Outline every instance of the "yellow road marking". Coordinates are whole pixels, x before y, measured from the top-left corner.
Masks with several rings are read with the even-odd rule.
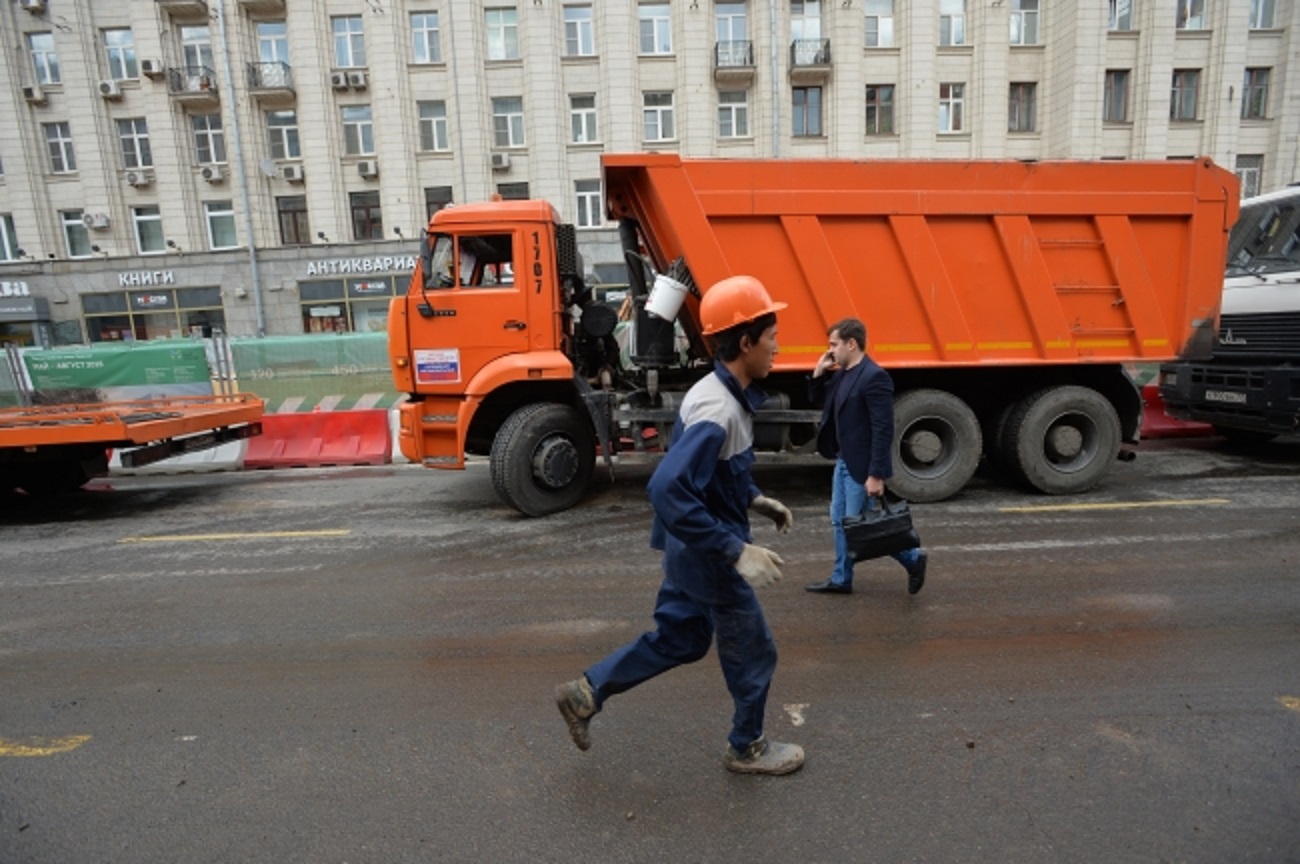
[[[268,539],[292,539],[346,536],[350,534],[350,529],[329,529],[331,530],[222,533],[184,535],[135,536],[120,538],[118,543],[130,543],[219,540]]]
[[[1288,696],[1277,697],[1277,701],[1284,707],[1291,711],[1300,712],[1300,697]]]
[[[1230,499],[1214,498],[1206,499],[1135,502],[1093,503],[1023,506],[1019,507],[1000,507],[998,512],[1018,512],[1025,513],[1034,512],[1130,509],[1228,504]]]
[[[59,738],[29,738],[22,742],[0,738],[0,757],[45,757],[71,751],[81,746],[91,739],[91,735],[76,735]]]

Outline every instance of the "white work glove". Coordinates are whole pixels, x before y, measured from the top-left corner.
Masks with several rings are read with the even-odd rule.
[[[793,525],[793,517],[791,512],[786,506],[776,499],[760,495],[753,499],[750,505],[751,509],[771,519],[779,532],[787,533]]]
[[[784,563],[778,554],[767,548],[745,543],[741,554],[734,564],[735,569],[752,587],[757,588],[766,586],[780,579],[782,575],[780,568]]]

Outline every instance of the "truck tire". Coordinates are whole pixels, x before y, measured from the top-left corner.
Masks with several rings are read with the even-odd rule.
[[[490,468],[494,488],[503,501],[527,516],[538,517],[568,509],[581,499],[593,474],[596,452],[594,433],[586,417],[570,406],[557,403],[534,403],[520,408],[510,415],[495,436],[491,449]]]
[[[1008,419],[1002,452],[1010,467],[1032,487],[1044,493],[1056,495],[1080,493],[1093,488],[1116,460],[1120,446],[1121,430],[1118,415],[1109,400],[1091,388],[1079,386],[1061,386],[1039,390],[1020,401]]]
[[[44,463],[19,473],[15,485],[20,488],[31,498],[45,499],[67,494],[76,491],[86,484],[90,478],[79,459],[65,459],[58,461]]]
[[[904,393],[895,400],[895,433],[892,449],[894,474],[887,484],[892,493],[914,502],[931,502],[946,499],[964,487],[978,466],[982,450],[982,435],[979,422],[971,408],[960,398],[945,391],[933,389],[919,389]]]

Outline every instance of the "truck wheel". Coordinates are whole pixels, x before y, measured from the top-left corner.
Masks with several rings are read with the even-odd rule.
[[[982,436],[979,422],[971,408],[957,396],[941,390],[921,389],[907,392],[895,400],[895,438],[892,446],[894,474],[887,484],[892,492],[911,501],[920,502],[938,501],[950,497],[964,487],[977,469],[982,449]]]
[[[67,459],[62,461],[46,463],[19,474],[17,485],[31,498],[44,499],[75,492],[90,480],[79,459]]]
[[[1213,429],[1216,434],[1233,444],[1250,446],[1267,443],[1277,438],[1277,433],[1258,430],[1213,425]]]
[[[492,482],[499,496],[507,503],[525,515],[538,517],[568,509],[580,501],[593,474],[596,452],[594,433],[588,420],[571,406],[555,403],[535,403],[518,408],[502,425],[492,444],[490,463]]]
[[[1062,386],[1040,390],[1024,398],[1013,411],[1007,423],[1003,453],[1009,464],[1031,487],[1048,494],[1069,494],[1083,492],[1095,486],[1117,458],[1121,436],[1120,423],[1115,409],[1105,397],[1093,389],[1079,386]]]

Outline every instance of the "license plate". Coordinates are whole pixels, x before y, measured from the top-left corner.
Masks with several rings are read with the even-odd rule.
[[[1210,401],[1237,404],[1246,404],[1247,400],[1247,394],[1232,391],[1212,390],[1205,390],[1205,400]]]

